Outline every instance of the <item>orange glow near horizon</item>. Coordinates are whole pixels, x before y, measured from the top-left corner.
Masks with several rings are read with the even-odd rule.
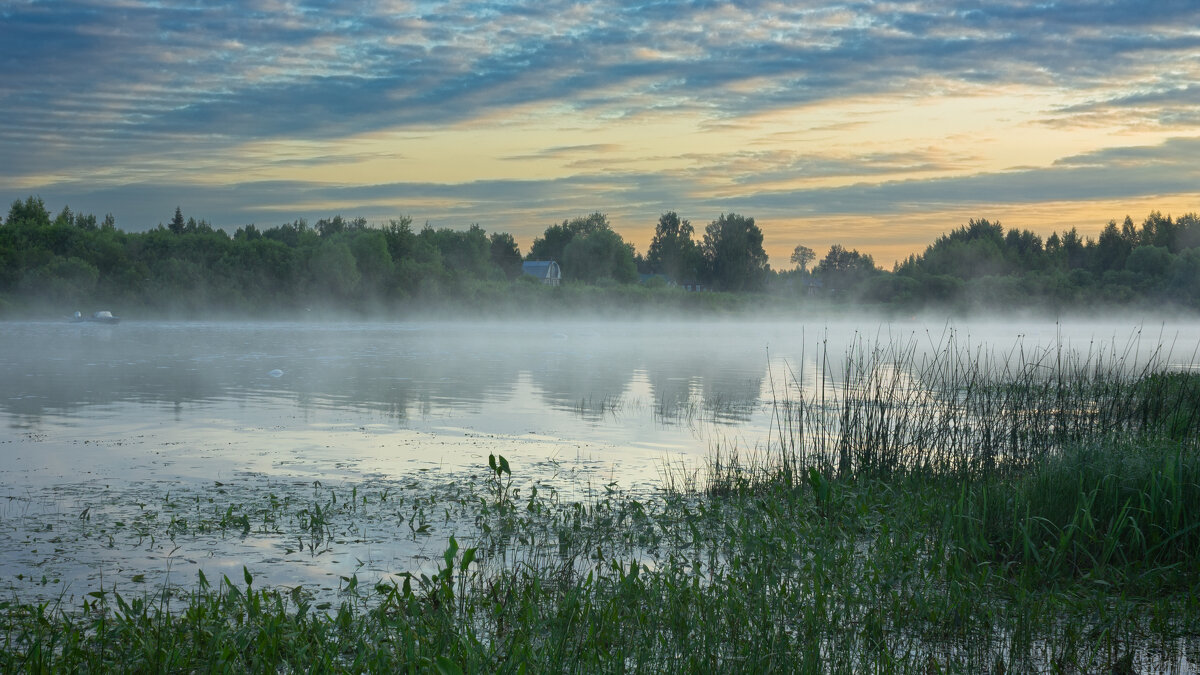
[[[883,264],[922,250],[934,238],[976,216],[1044,232],[1070,224],[1089,232],[1117,213],[1188,210],[1200,173],[1192,158],[1200,153],[1200,55],[1192,3],[1158,3],[1152,12],[1128,3],[1093,3],[1085,17],[1068,3],[1043,3],[1028,13],[983,2],[965,8],[942,2],[677,4],[665,11],[656,3],[428,3],[388,0],[315,13],[288,2],[207,5],[203,12],[177,0],[122,0],[120,12],[82,11],[73,3],[10,3],[3,25],[20,39],[0,40],[0,56],[29,67],[10,69],[0,95],[5,123],[0,129],[0,191],[17,198],[36,193],[56,209],[114,215],[120,225],[142,230],[170,217],[176,207],[225,229],[342,215],[381,222],[407,214],[418,224],[510,232],[526,247],[547,225],[600,210],[629,241],[644,250],[657,215],[673,209],[699,229],[722,212],[736,211],[761,223],[773,263],[786,267],[788,251],[799,241],[819,249],[834,241],[870,252]]]
[[[645,253],[658,215],[672,209],[691,221],[700,240],[705,226],[721,209],[688,207],[692,202],[752,203],[762,196],[941,179],[957,179],[1052,167],[1065,159],[1116,148],[1153,146],[1187,134],[1179,128],[1127,124],[1119,119],[1085,125],[1061,124],[1056,110],[1086,100],[1088,94],[1027,86],[983,87],[930,79],[925,89],[870,97],[853,97],[729,117],[708,109],[646,110],[615,120],[566,106],[515,106],[442,126],[408,126],[318,140],[287,138],[246,142],[227,152],[192,156],[186,164],[172,157],[134,156],[99,171],[26,176],[14,185],[23,190],[45,182],[90,180],[93,184],[117,186],[147,177],[218,188],[262,181],[311,185],[312,197],[281,199],[267,193],[245,211],[270,226],[279,213],[340,213],[380,223],[404,215],[442,227],[462,228],[477,222],[489,231],[510,231],[525,252],[548,225],[595,211],[607,212],[615,230]],[[1041,234],[1077,227],[1086,236],[1094,236],[1108,220],[1132,216],[1138,223],[1152,210],[1179,214],[1197,209],[1199,192],[1118,200],[985,203],[918,210],[913,205],[880,215],[877,208],[782,218],[748,208],[730,209],[755,218],[765,235],[765,245],[773,267],[787,270],[792,247],[801,243],[822,254],[835,242],[870,254],[882,268],[923,250],[939,236],[978,217]],[[547,204],[526,204],[498,193],[459,198],[440,188],[468,188],[488,182],[550,182],[581,178],[569,200],[550,189]],[[646,175],[674,180],[675,191],[642,195],[640,203],[628,203],[625,190]],[[416,185],[401,196],[320,196],[320,190],[352,190],[393,185]]]
[[[1134,199],[1080,202],[1053,202],[1022,204],[995,204],[919,214],[835,216],[764,223],[759,225],[771,233],[765,246],[774,269],[791,269],[790,256],[796,244],[804,244],[816,252],[819,260],[832,244],[838,244],[872,255],[878,267],[890,270],[894,264],[913,254],[920,254],[939,237],[967,224],[972,219],[985,219],[1002,225],[1006,231],[1012,229],[1029,230],[1045,239],[1054,232],[1062,233],[1076,227],[1082,237],[1095,239],[1110,220],[1121,223],[1127,215],[1139,226],[1152,211],[1173,217],[1200,212],[1200,192]]]

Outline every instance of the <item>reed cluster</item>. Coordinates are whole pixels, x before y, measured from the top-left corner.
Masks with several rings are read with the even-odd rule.
[[[354,523],[405,506],[405,537],[444,537],[445,548],[426,568],[366,578],[343,576],[336,604],[318,602],[307,588],[259,588],[249,568],[240,580],[200,581],[183,592],[147,592],[133,599],[99,588],[78,605],[0,601],[0,670],[11,672],[91,671],[350,672],[1053,672],[1194,672],[1200,665],[1200,458],[1196,447],[1200,377],[1126,359],[1048,352],[1002,359],[949,345],[926,358],[910,345],[853,348],[839,366],[821,359],[818,372],[790,371],[774,406],[777,423],[770,443],[753,452],[717,447],[704,475],[649,496],[626,493],[612,483],[571,498],[498,457],[456,488],[422,496],[414,481],[382,495],[365,487],[318,509],[299,501],[270,516],[277,523],[298,523],[309,542],[335,540]],[[211,522],[254,535],[261,511],[213,506]]]
[[[909,473],[965,480],[1019,473],[1069,447],[1107,445],[1115,441],[1164,436],[1195,450],[1200,442],[1200,375],[1170,370],[1171,354],[1160,345],[1144,355],[1137,340],[1075,351],[1061,344],[1045,347],[1017,345],[1002,353],[984,345],[973,347],[951,331],[940,341],[925,344],[915,335],[906,340],[882,343],[857,338],[844,354],[831,356],[824,344],[797,369],[787,364],[773,402],[775,427],[771,443],[753,459],[731,463],[715,454],[712,490],[723,491],[737,483],[762,479],[790,484],[807,480],[807,468],[817,468],[825,477],[895,477]],[[773,476],[737,475],[731,469],[763,469]]]

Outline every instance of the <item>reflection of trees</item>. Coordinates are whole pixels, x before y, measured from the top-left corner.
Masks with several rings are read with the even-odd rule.
[[[655,400],[656,412],[665,419],[691,418],[696,416],[723,421],[746,421],[759,403],[766,362],[765,355],[744,345],[728,345],[726,349],[714,348],[714,341],[680,335],[662,344],[657,353],[644,362]]]
[[[181,361],[174,354],[174,345],[156,340],[127,341],[125,328],[90,326],[41,326],[11,327],[0,340],[0,410],[15,416],[34,417],[123,401],[180,403],[214,398],[223,392],[218,378],[203,362]]]
[[[452,409],[467,412],[477,411],[485,401],[511,392],[518,372],[516,365],[496,355],[455,343],[458,339],[448,336],[435,342],[424,336],[355,336],[324,347],[309,347],[306,352],[289,359],[288,374],[297,393],[307,396],[304,405],[365,407],[399,418],[411,415],[427,415],[438,409]]]
[[[107,328],[66,325],[25,325],[0,337],[0,410],[15,416],[32,417],[121,402],[192,404],[224,398],[291,397],[302,406],[364,407],[402,418],[413,408],[428,410],[437,407],[473,409],[489,398],[512,390],[518,370],[517,364],[487,351],[454,344],[453,336],[379,328],[340,330],[327,327],[249,327],[201,325],[124,326]],[[271,378],[270,370],[283,369],[284,377]]]
[[[766,360],[758,350],[732,344],[727,350],[692,326],[588,326],[433,324],[410,330],[393,326],[181,324],[123,325],[113,328],[64,324],[13,324],[0,337],[0,411],[16,417],[33,418],[122,402],[185,405],[228,399],[286,398],[302,407],[361,408],[400,418],[443,411],[475,412],[512,394],[520,374],[525,371],[548,406],[602,416],[621,403],[637,370],[645,372],[653,400],[640,402],[667,419],[704,415],[733,420],[746,419],[758,401]],[[277,367],[285,372],[279,379],[268,374]]]
[[[601,417],[622,398],[626,391],[636,365],[631,363],[628,355],[618,355],[617,340],[603,340],[597,335],[574,333],[568,336],[561,333],[539,337],[521,349],[521,359],[528,369],[531,380],[548,406],[576,410],[586,417]]]
[[[644,326],[635,327],[632,333],[606,331],[602,328],[569,335],[557,340],[543,338],[543,349],[537,353],[527,353],[531,376],[549,405],[577,410],[586,415],[602,415],[625,395],[635,371],[644,371],[649,382],[653,401],[644,402],[652,406],[656,414],[668,420],[705,416],[731,420],[746,420],[759,401],[765,362],[763,355],[747,350],[744,345],[729,344],[723,349],[709,335],[696,335],[694,326]]]

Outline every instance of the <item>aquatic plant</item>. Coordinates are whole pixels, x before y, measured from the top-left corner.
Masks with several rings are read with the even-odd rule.
[[[475,474],[449,477],[416,476],[351,485],[223,483],[199,492],[182,487],[136,508],[136,519],[121,515],[129,499],[118,493],[66,514],[18,512],[33,547],[87,540],[113,546],[199,547],[223,537],[330,564],[337,586],[268,584],[270,565],[244,565],[238,583],[223,574],[212,584],[201,568],[181,586],[169,578],[100,584],[79,597],[0,601],[0,669],[6,672],[105,671],[516,672],[1192,672],[1200,657],[1200,457],[1195,430],[1196,377],[1114,359],[1054,353],[997,357],[948,344],[927,360],[906,344],[875,348],[859,344],[840,362],[821,358],[818,373],[793,372],[779,385],[771,438],[756,446],[717,445],[701,471],[684,468],[656,494],[626,492],[616,483],[572,485],[526,474],[494,452]],[[352,559],[356,541],[375,548],[403,541],[409,552],[340,568],[331,559]]]
[[[775,432],[767,464],[784,479],[806,465],[819,467],[823,475],[886,476],[914,472],[970,477],[1018,471],[1070,445],[1093,445],[1121,438],[1166,435],[1195,449],[1200,441],[1200,373],[1165,372],[1161,349],[1140,362],[1128,348],[1098,348],[1082,354],[1058,346],[1027,351],[1020,345],[1007,354],[961,346],[952,332],[937,350],[919,350],[915,336],[906,341],[877,344],[859,338],[837,363],[823,349],[814,363],[816,372],[790,371],[775,400]]]

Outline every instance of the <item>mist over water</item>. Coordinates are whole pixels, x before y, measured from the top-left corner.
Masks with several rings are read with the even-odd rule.
[[[1040,351],[1064,350],[1137,364],[1153,357],[1174,368],[1194,365],[1200,332],[1195,324],[1143,326],[1135,323],[889,322],[844,319],[837,321],[512,322],[344,323],[129,323],[115,327],[53,323],[8,323],[0,328],[0,462],[7,482],[67,479],[71,471],[50,476],[39,463],[57,457],[64,467],[89,467],[101,473],[120,455],[128,461],[112,469],[120,476],[137,469],[139,454],[164,453],[202,480],[232,471],[293,471],[299,461],[308,472],[330,478],[405,471],[405,463],[461,468],[480,465],[492,449],[463,439],[493,436],[491,444],[529,460],[595,459],[629,479],[653,480],[662,461],[676,455],[699,462],[714,442],[732,440],[751,446],[767,440],[770,401],[798,379],[814,378],[818,360],[834,370],[850,347],[902,345],[933,353],[951,342],[962,351],[1026,360]]]
[[[410,476],[479,476],[492,453],[505,455],[520,478],[555,481],[566,498],[604,484],[636,492],[656,489],[666,467],[700,468],[715,447],[764,448],[778,422],[772,403],[822,378],[836,383],[849,350],[902,345],[918,355],[953,348],[994,360],[1050,358],[1062,350],[1133,368],[1151,361],[1170,368],[1196,368],[1200,329],[1195,323],[959,321],[840,319],[801,321],[590,321],[346,323],[205,323],[127,322],[117,326],[36,322],[0,324],[0,499],[8,499],[6,519],[34,511],[73,518],[110,496],[131,503],[164,493],[203,493],[216,485],[242,485],[245,491],[301,485],[391,485]],[[120,551],[73,552],[55,574],[93,584],[98,569],[162,570],[165,553]],[[242,541],[212,541],[207,564],[193,552],[191,568],[231,568],[276,555]],[[297,576],[352,572],[345,556],[308,558],[301,571],[280,567],[264,577],[271,583],[298,583]],[[46,564],[12,533],[0,539],[0,563],[13,570]],[[420,551],[386,549],[379,574],[405,569]]]
[[[710,329],[692,325],[510,324],[437,323],[433,324],[130,324],[112,328],[20,323],[6,326],[0,369],[0,408],[9,442],[74,459],[101,470],[114,451],[83,446],[170,443],[172,457],[205,473],[196,454],[230,455],[226,463],[213,462],[214,470],[272,471],[311,458],[310,472],[330,478],[365,473],[402,471],[396,460],[458,467],[485,463],[488,448],[463,449],[463,439],[483,435],[504,437],[491,443],[522,446],[556,444],[551,452],[573,459],[602,453],[614,467],[635,459],[643,476],[653,474],[649,464],[671,450],[691,452],[705,421],[731,428],[751,421],[761,403],[767,352],[748,339],[736,348],[717,348]],[[24,470],[36,481],[35,465],[11,465],[11,457],[4,462],[5,471]],[[245,460],[245,453],[274,455],[270,462]],[[320,465],[327,460],[355,470]]]

